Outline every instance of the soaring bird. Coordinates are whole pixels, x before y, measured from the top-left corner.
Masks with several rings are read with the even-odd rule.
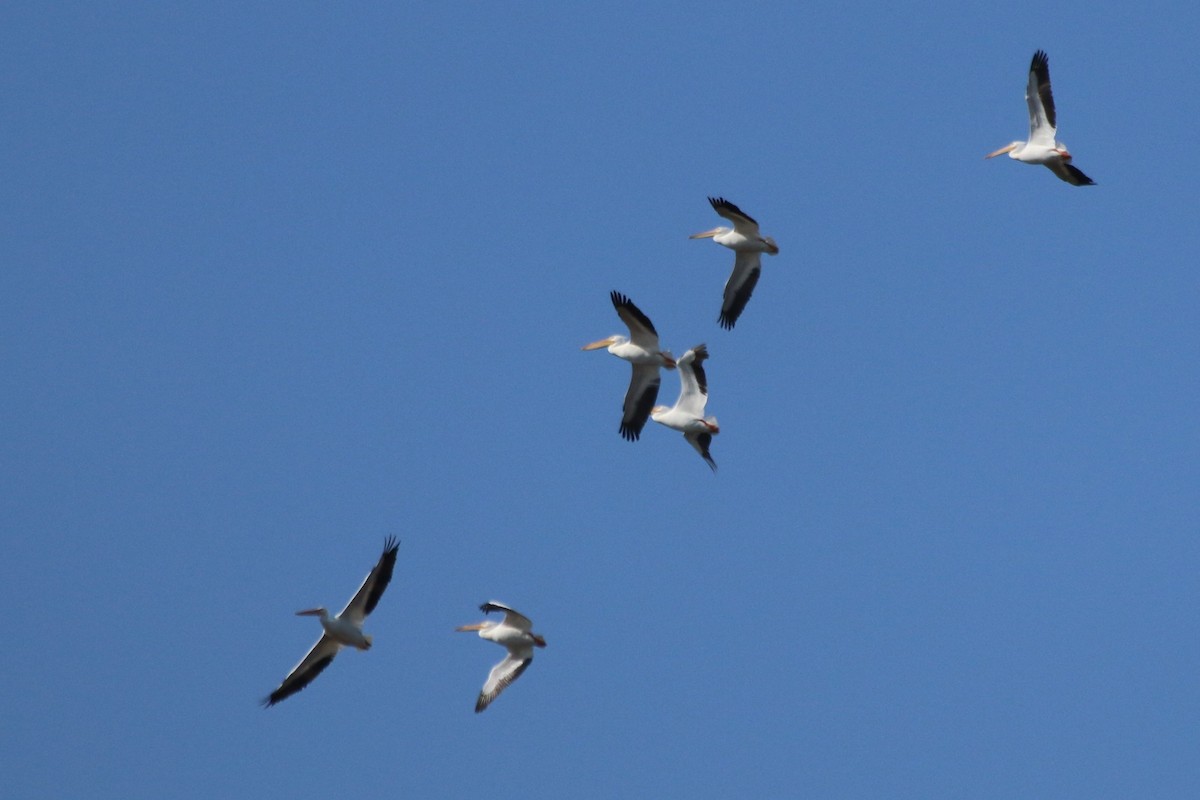
[[[683,433],[685,438],[715,472],[716,464],[709,452],[712,436],[720,432],[716,416],[703,417],[707,399],[707,380],[702,364],[708,357],[707,346],[700,344],[686,352],[677,362],[681,385],[680,396],[673,407],[656,406],[650,415],[654,421]]]
[[[547,646],[543,636],[531,632],[532,623],[529,619],[510,607],[494,601],[482,603],[480,608],[485,614],[495,611],[504,612],[504,618],[500,623],[490,620],[458,627],[457,631],[477,631],[481,638],[494,642],[506,648],[508,652],[504,659],[492,668],[478,697],[475,708],[476,714],[484,711],[493,700],[525,671],[533,659],[533,648]]]
[[[1056,114],[1049,73],[1047,53],[1039,49],[1033,56],[1029,70],[1028,83],[1025,95],[1030,119],[1030,132],[1028,142],[1016,141],[989,154],[984,158],[991,158],[1007,153],[1010,158],[1029,164],[1043,164],[1062,180],[1076,186],[1094,185],[1095,182],[1071,163],[1072,157],[1065,144],[1056,140]]]
[[[745,307],[760,277],[762,251],[774,256],[779,253],[779,248],[773,239],[760,234],[758,223],[734,204],[722,198],[708,197],[709,202],[718,214],[733,223],[733,228],[717,227],[707,231],[691,235],[692,239],[711,238],[716,242],[735,251],[734,268],[725,285],[723,302],[718,322],[724,329],[732,329]]]
[[[661,349],[657,332],[650,320],[628,297],[613,290],[609,295],[617,314],[629,329],[630,337],[615,335],[583,346],[583,350],[607,349],[609,353],[632,363],[632,376],[624,401],[622,418],[619,430],[622,437],[629,441],[637,441],[655,403],[660,385],[660,367],[675,369],[675,361],[670,352]]]
[[[262,703],[269,707],[302,690],[328,666],[344,645],[367,651],[372,646],[372,637],[361,632],[366,617],[374,610],[392,577],[399,544],[393,536],[386,540],[381,556],[345,608],[336,616],[331,616],[326,608],[320,607],[299,611],[297,615],[319,616],[324,632],[307,654],[289,673],[278,687]]]

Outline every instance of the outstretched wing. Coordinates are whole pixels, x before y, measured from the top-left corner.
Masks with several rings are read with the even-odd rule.
[[[735,231],[749,238],[755,239],[759,237],[759,225],[755,220],[731,202],[721,197],[715,198],[709,196],[708,200],[717,214],[732,222]]]
[[[1094,181],[1080,170],[1069,163],[1061,160],[1056,159],[1052,161],[1046,162],[1046,166],[1052,170],[1058,177],[1064,181],[1077,186],[1095,185]]]
[[[718,322],[724,329],[731,330],[747,304],[758,281],[761,273],[761,257],[758,251],[738,251],[736,255],[734,268],[725,286],[722,306]]]
[[[475,709],[476,713],[482,712],[506,688],[511,684],[527,669],[533,658],[532,649],[528,647],[517,650],[510,651],[506,657],[492,668],[484,685],[477,699]]]
[[[480,608],[485,614],[494,611],[499,611],[505,613],[505,623],[523,632],[530,632],[532,625],[531,621],[526,617],[515,610],[505,605],[495,601],[489,601],[481,604]]]
[[[611,291],[610,298],[619,316],[628,328],[630,332],[630,342],[652,353],[659,350],[659,337],[651,321],[628,297],[616,291]]]
[[[391,536],[385,542],[384,549],[377,563],[366,577],[358,590],[339,615],[361,626],[364,619],[374,610],[392,577],[399,544],[395,537]]]
[[[263,702],[264,707],[269,707],[302,690],[318,676],[332,661],[341,647],[337,642],[324,633],[306,655],[289,673],[277,688]]]
[[[620,427],[620,435],[630,442],[638,439],[656,402],[661,382],[659,366],[652,364],[642,364],[634,363],[632,367],[631,381],[624,400],[622,421]]]
[[[1029,139],[1030,143],[1054,147],[1056,131],[1056,112],[1051,87],[1048,65],[1048,55],[1039,49],[1033,56],[1030,67],[1026,96],[1030,119],[1030,130]]]
[[[710,447],[712,440],[712,434],[707,432],[701,433],[684,433],[685,438],[707,463],[714,472],[717,470],[717,466],[710,454]]]
[[[702,365],[708,357],[706,345],[700,344],[687,351],[677,362],[681,385],[680,394],[674,409],[695,417],[702,417],[707,401],[707,383],[706,374]]]

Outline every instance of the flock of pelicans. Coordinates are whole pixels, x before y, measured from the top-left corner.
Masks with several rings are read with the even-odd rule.
[[[323,629],[322,635],[276,689],[262,703],[269,707],[302,690],[330,664],[341,648],[347,646],[367,651],[372,646],[372,637],[362,632],[364,620],[375,608],[391,580],[400,542],[390,536],[379,559],[351,599],[339,614],[331,616],[326,608],[320,607],[299,611],[298,616],[318,616]],[[475,710],[481,712],[509,685],[519,677],[532,661],[534,647],[546,647],[546,642],[541,636],[531,631],[532,622],[515,610],[492,600],[479,606],[485,614],[495,611],[505,614],[501,622],[489,620],[458,627],[458,631],[476,631],[480,637],[504,646],[508,652],[505,658],[493,667],[477,699]]]
[[[649,318],[625,295],[613,290],[609,296],[617,313],[629,330],[629,336],[616,335],[585,345],[582,350],[606,349],[609,353],[632,363],[632,377],[625,397],[619,433],[628,441],[637,441],[648,419],[680,432],[715,472],[717,466],[710,453],[711,437],[720,431],[716,418],[704,416],[708,392],[703,363],[709,356],[705,344],[696,345],[676,360],[669,351],[661,349],[658,335]],[[733,223],[734,228],[719,227],[695,235],[690,238],[707,238],[736,251],[734,270],[726,283],[719,324],[726,329],[732,329],[748,301],[761,273],[761,253],[777,254],[780,250],[772,238],[761,236],[757,221],[723,198],[710,198],[709,202],[717,213]],[[679,397],[673,407],[654,405],[660,389],[660,367],[678,369],[681,386]]]
[[[715,471],[717,467],[709,452],[712,436],[720,431],[715,417],[704,417],[708,386],[702,363],[709,357],[705,344],[695,346],[677,360],[662,348],[652,322],[626,296],[614,291],[610,296],[618,315],[629,329],[630,336],[614,336],[586,345],[583,350],[603,349],[632,363],[632,377],[624,402],[619,434],[629,441],[637,440],[648,418],[680,432]],[[306,655],[262,703],[269,707],[302,690],[331,663],[343,646],[369,650],[373,639],[362,631],[363,621],[375,608],[392,577],[399,544],[389,537],[378,561],[344,609],[334,617],[323,606],[300,611],[297,615],[318,616],[324,631]],[[1031,61],[1026,96],[1030,120],[1029,141],[1017,141],[987,155],[986,159],[1005,154],[1024,163],[1045,165],[1061,179],[1078,187],[1095,183],[1071,163],[1072,156],[1062,142],[1056,140],[1056,118],[1046,52],[1038,50]],[[735,251],[734,269],[726,284],[718,324],[731,330],[743,311],[761,274],[761,253],[776,254],[780,251],[773,239],[760,235],[758,223],[724,198],[708,198],[716,213],[733,223],[733,228],[718,227],[690,238],[708,238]],[[500,602],[490,601],[479,606],[484,613],[502,612],[503,621],[488,620],[458,627],[456,631],[477,632],[480,637],[506,647],[507,655],[492,668],[476,700],[475,711],[480,713],[530,666],[534,647],[546,647],[545,638],[533,632],[530,619]],[[661,367],[678,370],[682,387],[674,407],[656,406]]]

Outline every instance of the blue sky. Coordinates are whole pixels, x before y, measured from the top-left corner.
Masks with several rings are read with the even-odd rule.
[[[425,797],[1180,797],[1197,786],[1200,340],[1195,130],[1194,8],[1070,2],[949,11],[942,5],[777,4],[440,5],[332,10],[320,4],[8,4],[0,13],[4,130],[0,351],[4,356],[0,593],[11,619],[0,706],[5,786],[16,797],[175,798],[378,795]],[[628,365],[579,346],[622,329],[607,298],[613,288],[631,296],[676,353],[706,341],[717,475],[675,433],[652,425],[635,445],[616,435]],[[306,691],[265,712],[258,705],[318,634],[295,610],[348,599],[391,533],[402,539],[394,581],[367,626],[376,647],[344,654]],[[733,333],[715,325],[731,253],[686,236],[717,224],[705,196],[729,197],[781,245]],[[1035,49],[1049,52],[1062,138],[1097,188],[1071,188],[1044,169],[981,156],[1027,133],[1023,88]],[[471,709],[498,647],[452,631],[493,597],[526,612],[550,645],[484,715]]]

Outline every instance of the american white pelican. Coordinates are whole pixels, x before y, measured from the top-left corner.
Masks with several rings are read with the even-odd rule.
[[[607,348],[608,352],[632,363],[631,381],[624,400],[623,415],[619,430],[622,437],[629,441],[637,440],[655,403],[660,385],[660,367],[675,368],[675,361],[670,352],[661,350],[657,333],[649,318],[627,297],[613,290],[609,296],[620,318],[630,330],[630,337],[615,335],[583,346],[583,350]]]
[[[1047,167],[1062,180],[1076,186],[1094,185],[1094,181],[1070,163],[1072,157],[1064,144],[1056,140],[1056,115],[1049,74],[1047,53],[1038,49],[1032,58],[1025,97],[1027,102],[1030,120],[1029,142],[1016,141],[989,154],[984,158],[991,158],[1007,153],[1010,158],[1029,164],[1041,164]]]
[[[324,632],[305,657],[292,669],[279,686],[262,703],[269,707],[302,690],[328,666],[344,645],[367,651],[372,645],[372,637],[362,632],[362,625],[366,617],[373,611],[392,577],[399,544],[394,537],[389,537],[378,561],[344,609],[335,617],[330,616],[326,608],[318,607],[297,612],[297,615],[319,616]]]
[[[683,433],[685,438],[709,465],[712,470],[716,471],[716,464],[709,452],[712,436],[720,432],[716,416],[703,417],[707,399],[707,380],[702,364],[708,357],[707,346],[700,344],[685,353],[677,362],[681,385],[680,396],[673,407],[656,406],[650,415],[654,421]]]
[[[524,672],[532,661],[534,647],[546,647],[544,637],[530,631],[532,624],[529,619],[513,609],[495,601],[482,603],[480,608],[485,614],[498,610],[505,614],[502,622],[487,621],[457,627],[457,631],[477,631],[480,637],[504,646],[508,652],[505,658],[492,668],[476,702],[475,713],[483,712],[498,695]]]
[[[772,237],[763,237],[760,233],[758,223],[732,203],[722,198],[708,197],[709,202],[717,213],[733,223],[734,228],[719,227],[690,236],[691,239],[708,238],[736,252],[733,270],[725,286],[723,302],[718,322],[724,329],[732,329],[745,307],[760,277],[762,251],[775,256],[780,250]]]

